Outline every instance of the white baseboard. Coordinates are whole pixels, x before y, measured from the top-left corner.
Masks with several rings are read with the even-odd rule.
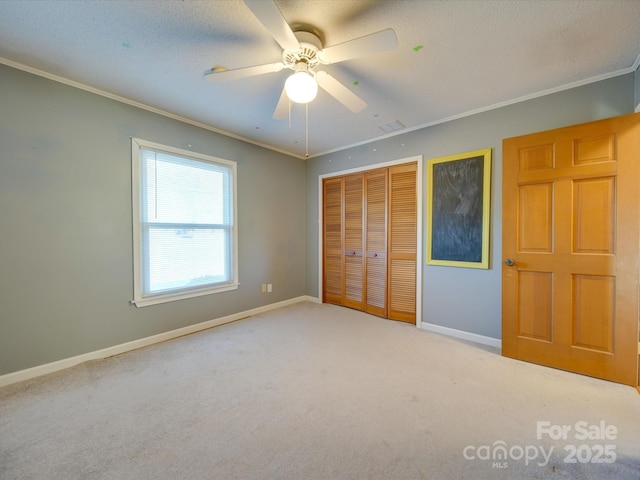
[[[494,338],[459,330],[428,323],[422,322],[420,327],[425,330],[473,342],[501,349],[502,344],[501,339]]]
[[[140,339],[72,357],[30,368],[14,372],[0,376],[0,387],[26,380],[65,369],[87,361],[107,358],[144,347],[194,333],[279,308],[306,301],[318,303],[319,299],[309,296],[298,297],[278,302],[222,317]]]

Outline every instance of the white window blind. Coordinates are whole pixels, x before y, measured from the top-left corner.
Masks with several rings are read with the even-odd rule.
[[[136,253],[134,303],[139,306],[237,288],[235,200],[235,163],[220,159],[151,143],[133,138],[134,218],[134,246]]]

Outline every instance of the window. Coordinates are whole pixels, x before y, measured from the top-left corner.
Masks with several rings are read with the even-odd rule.
[[[234,289],[238,286],[237,269],[236,194],[236,163],[153,143],[133,138],[132,143],[134,246],[134,302],[138,307]]]

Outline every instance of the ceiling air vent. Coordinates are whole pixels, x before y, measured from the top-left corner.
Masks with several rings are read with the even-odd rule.
[[[388,124],[381,125],[377,128],[379,128],[386,133],[390,133],[401,130],[405,128],[405,125],[400,122],[399,120],[395,120],[395,121],[387,123]]]

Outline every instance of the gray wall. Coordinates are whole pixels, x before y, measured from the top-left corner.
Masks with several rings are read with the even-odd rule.
[[[502,139],[515,136],[634,112],[634,73],[546,96],[397,136],[366,145],[307,160],[307,294],[318,296],[318,175],[419,155],[423,155],[425,162],[423,185],[426,185],[426,163],[428,159],[484,148],[493,148],[490,270],[481,270],[423,265],[423,322],[501,339],[501,225]]]
[[[115,345],[305,294],[305,162],[30,74],[0,64],[0,342],[0,375]],[[133,294],[132,263],[131,164],[130,140],[133,136],[238,162],[239,290],[141,308],[128,304]],[[273,294],[263,294],[260,290],[261,283],[273,283]]]

